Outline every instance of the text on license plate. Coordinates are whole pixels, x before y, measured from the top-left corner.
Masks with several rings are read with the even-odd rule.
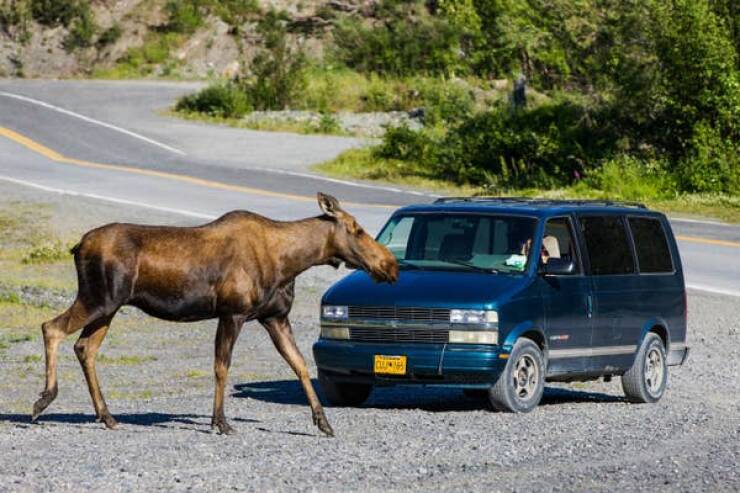
[[[396,356],[374,355],[374,373],[379,374],[406,375],[406,368],[407,356]]]

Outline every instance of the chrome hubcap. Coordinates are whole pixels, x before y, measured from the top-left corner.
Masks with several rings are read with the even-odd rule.
[[[656,348],[651,348],[646,355],[644,377],[647,390],[653,395],[658,394],[662,386],[665,372],[663,357],[661,352]]]
[[[539,376],[539,370],[535,361],[530,355],[525,354],[519,357],[516,362],[512,375],[515,393],[518,398],[522,400],[527,400],[533,397],[536,390]]]

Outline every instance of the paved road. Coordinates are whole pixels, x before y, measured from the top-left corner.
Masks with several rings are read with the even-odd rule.
[[[161,82],[20,81],[0,80],[0,176],[18,185],[40,187],[50,193],[80,194],[133,207],[149,207],[205,219],[235,208],[246,208],[278,218],[295,218],[316,214],[314,197],[317,190],[328,192],[349,203],[348,207],[369,230],[376,231],[395,206],[432,200],[430,196],[413,191],[328,179],[309,173],[309,165],[330,158],[343,150],[362,144],[359,139],[257,132],[176,120],[162,115],[178,96],[198,88],[198,84]],[[680,247],[689,285],[701,289],[740,296],[740,227],[674,219],[673,226],[680,239]]]

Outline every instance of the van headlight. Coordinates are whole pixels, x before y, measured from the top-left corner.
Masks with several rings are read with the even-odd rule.
[[[449,343],[474,344],[489,344],[494,345],[498,344],[498,331],[472,331],[450,330],[449,335]]]
[[[470,310],[454,309],[450,311],[450,322],[454,324],[498,324],[498,312],[491,310]]]
[[[350,340],[350,332],[348,327],[321,326],[321,337],[327,339],[333,339]]]
[[[322,308],[322,318],[330,320],[344,320],[348,319],[348,306],[327,305],[323,305]]]

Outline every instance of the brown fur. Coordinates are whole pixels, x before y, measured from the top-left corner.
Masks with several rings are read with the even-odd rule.
[[[300,379],[312,410],[314,422],[326,435],[333,433],[310,381],[304,360],[295,343],[288,317],[293,302],[295,277],[312,266],[323,264],[338,265],[340,260],[368,271],[377,281],[396,282],[399,268],[392,254],[363,231],[352,216],[341,209],[335,198],[318,193],[319,204],[325,215],[293,222],[276,221],[245,211],[231,212],[208,224],[197,227],[146,226],[130,224],[110,224],[88,232],[73,249],[78,278],[78,296],[68,310],[42,325],[46,356],[46,386],[33,410],[33,421],[57,396],[56,362],[58,345],[68,335],[84,329],[74,348],[83,369],[98,420],[112,429],[116,424],[105,403],[95,371],[95,357],[113,317],[122,305],[132,305],[155,317],[175,321],[193,321],[219,318],[215,342],[214,374],[216,379],[212,425],[222,433],[232,433],[223,411],[224,390],[233,348],[244,322],[256,319],[265,327],[278,350]]]

